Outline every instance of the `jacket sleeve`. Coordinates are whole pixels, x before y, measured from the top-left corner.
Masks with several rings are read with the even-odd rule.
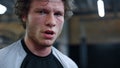
[[[72,60],[70,58],[63,54],[55,48],[53,46],[52,49],[53,53],[63,66],[65,68],[78,68],[77,64]]]

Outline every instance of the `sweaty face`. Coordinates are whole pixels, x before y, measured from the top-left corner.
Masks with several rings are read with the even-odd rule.
[[[36,45],[43,46],[47,47],[52,45],[61,32],[62,28],[63,28],[64,20],[64,6],[62,0],[50,0],[47,2],[43,0],[44,1],[38,0],[33,0],[30,6],[30,9],[27,16],[25,17],[23,17],[23,19],[26,23],[26,33],[25,38],[26,36],[27,40],[31,41],[31,43]]]

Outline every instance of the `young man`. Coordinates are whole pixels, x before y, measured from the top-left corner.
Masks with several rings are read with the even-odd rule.
[[[78,68],[77,66],[71,59],[64,55],[62,53],[52,46],[55,41],[61,32],[63,27],[65,17],[69,16],[69,14],[72,9],[72,1],[70,0],[18,0],[16,3],[15,7],[15,11],[18,16],[21,20],[26,31],[25,33],[25,37],[22,39],[12,44],[11,45],[0,50],[0,68]]]

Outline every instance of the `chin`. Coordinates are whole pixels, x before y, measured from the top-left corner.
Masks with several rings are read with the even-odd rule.
[[[42,45],[45,47],[50,47],[54,44],[52,43],[47,43],[49,42],[45,43]]]
[[[45,45],[40,45],[43,47],[51,47],[53,45],[43,44]]]
[[[52,46],[54,42],[55,41],[48,40],[46,41],[44,41],[44,45],[48,46]]]
[[[52,40],[41,40],[43,41],[39,41],[38,44],[43,47],[51,47],[54,43],[56,41]]]

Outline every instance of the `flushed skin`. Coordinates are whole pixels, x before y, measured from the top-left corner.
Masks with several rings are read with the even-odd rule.
[[[64,68],[78,68],[74,61],[73,61],[68,57],[62,54],[62,53],[52,46],[57,38],[60,34],[62,30],[64,24],[65,16],[70,14],[67,14],[67,11],[71,11],[69,5],[64,5],[72,2],[67,2],[70,0],[17,0],[16,7],[16,13],[21,20],[25,29],[25,35],[23,39],[21,41],[21,39],[16,42],[15,42],[7,47],[4,48],[0,50],[0,68],[21,68],[31,67],[31,62],[32,64],[33,62],[32,67],[37,66],[38,68],[42,66],[46,68],[47,67],[51,66],[51,68],[57,68],[55,67]],[[43,63],[40,57],[47,59],[48,62],[45,62],[46,60],[43,61],[46,63]],[[34,63],[37,61],[39,63]],[[36,56],[38,57],[40,58],[36,58]],[[50,60],[48,59],[52,59],[52,61]],[[51,63],[47,63],[50,62],[52,62]],[[45,66],[48,65],[49,64],[49,66]],[[53,65],[52,63],[53,62]]]
[[[41,51],[37,51],[39,50],[43,50],[42,51],[42,55],[43,57],[45,53],[46,54],[45,56],[49,54],[51,49],[50,46],[52,46],[56,39],[58,37],[62,30],[64,22],[64,6],[62,1],[60,0],[55,0],[57,1],[51,0],[45,5],[39,4],[41,3],[45,3],[47,2],[43,2],[36,0],[35,0],[30,4],[30,8],[27,16],[25,15],[23,15],[22,19],[26,24],[26,28],[25,41],[28,46],[29,44],[28,48],[36,54],[38,52],[40,53]],[[45,52],[43,55],[43,51]],[[37,47],[37,50],[36,49]]]

